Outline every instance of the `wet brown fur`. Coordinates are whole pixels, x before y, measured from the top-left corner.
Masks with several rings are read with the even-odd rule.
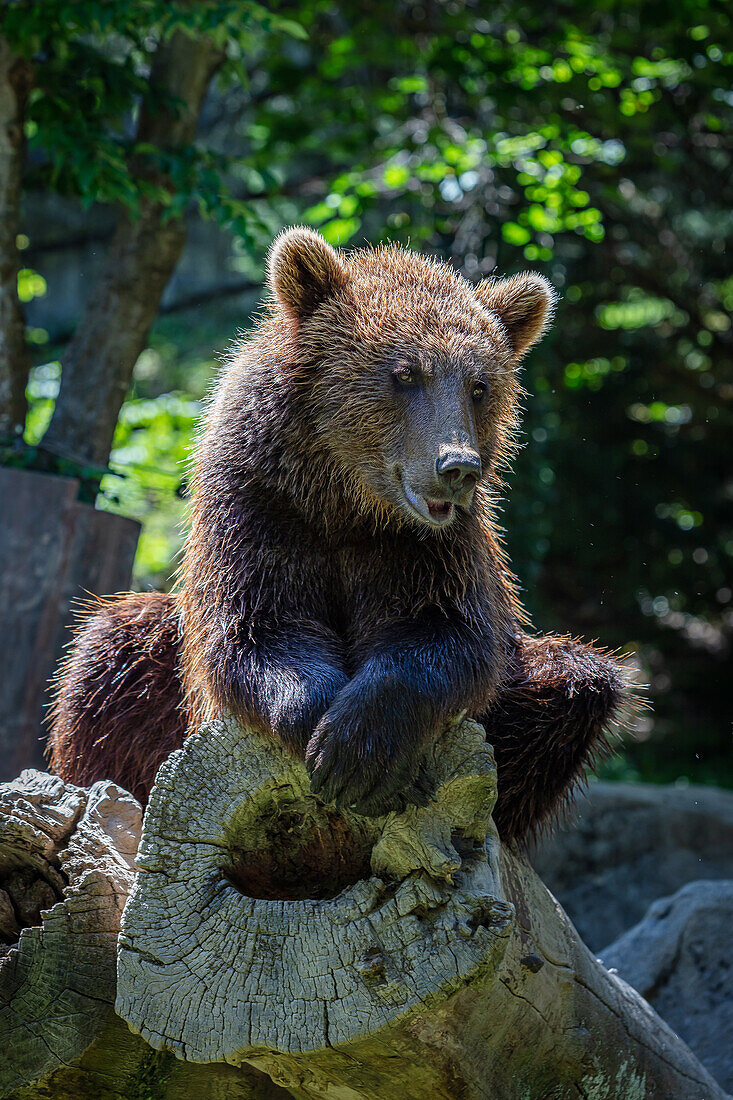
[[[58,677],[62,688],[55,701],[51,770],[68,780],[84,786],[111,777],[145,804],[159,766],[186,738],[187,718],[180,676],[179,602],[174,594],[128,594],[88,606],[73,648]],[[583,780],[586,765],[608,748],[602,731],[618,706],[626,684],[617,660],[577,640],[560,636],[535,637],[518,631],[512,651],[509,676],[493,709],[479,714],[495,753],[500,776],[500,795],[494,816],[503,840],[523,839],[560,814],[575,782]]]
[[[53,771],[67,780],[84,786],[105,778],[113,779],[145,804],[158,767],[183,741],[186,724],[179,673],[180,617],[176,599],[161,593],[130,594],[91,601],[84,606],[75,640],[57,674],[58,687],[51,710],[50,764]]]
[[[621,673],[609,656],[564,638],[532,638],[519,629],[525,621],[500,543],[493,503],[514,444],[519,395],[516,363],[547,324],[551,303],[546,282],[533,274],[471,286],[447,266],[395,247],[339,255],[307,230],[281,236],[269,259],[273,299],[253,339],[241,343],[227,365],[208,412],[196,462],[192,532],[185,552],[181,596],[129,596],[105,603],[85,624],[62,672],[52,721],[51,766],[76,783],[109,776],[145,796],[160,761],[183,740],[185,730],[226,708],[273,734],[306,758],[315,786],[329,797],[374,813],[429,795],[430,779],[417,771],[421,745],[450,713],[465,709],[484,720],[498,756],[500,792],[497,820],[505,840],[522,837],[553,815],[599,744],[623,693]],[[489,384],[486,402],[472,413],[471,436],[482,460],[484,476],[471,508],[459,508],[447,530],[427,531],[405,508],[396,471],[429,468],[403,446],[414,416],[389,385],[392,365],[407,359],[458,412],[464,388],[480,369]]]

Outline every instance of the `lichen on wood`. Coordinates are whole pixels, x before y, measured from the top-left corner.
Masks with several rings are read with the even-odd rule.
[[[642,998],[592,956],[556,901],[519,853],[501,847],[490,817],[497,793],[493,756],[479,725],[453,722],[431,749],[437,796],[428,806],[374,820],[339,812],[311,797],[303,765],[271,741],[225,718],[190,739],[162,768],[145,820],[137,881],[125,911],[118,946],[118,1013],[111,1012],[115,931],[132,875],[138,805],[111,783],[83,790],[31,771],[0,788],[0,878],[6,889],[5,940],[31,919],[0,963],[0,1026],[7,1041],[0,1050],[0,1096],[12,1100],[188,1100],[201,1094],[216,1100],[382,1100],[392,1096],[420,1100],[725,1100],[725,1094],[685,1045]]]
[[[125,913],[119,949],[117,1010],[151,1045],[189,1061],[252,1065],[300,1100],[382,1100],[391,1095],[413,1100],[565,1100],[570,1097],[600,1100],[723,1100],[724,1094],[684,1044],[633,990],[605,970],[586,948],[560,907],[519,854],[501,847],[490,815],[497,794],[493,756],[480,727],[471,722],[454,722],[436,742],[426,763],[436,776],[436,796],[430,805],[374,820],[326,807],[310,795],[304,766],[271,740],[224,718],[193,736],[161,769],[146,817],[136,886]]]
[[[256,1050],[303,1051],[349,1042],[448,997],[477,973],[496,967],[506,946],[513,914],[502,895],[498,869],[498,839],[490,817],[496,796],[496,769],[481,727],[467,721],[451,724],[432,750],[438,791],[432,805],[373,820],[329,809],[310,794],[305,766],[275,743],[225,718],[196,733],[160,770],[148,809],[138,863],[141,872],[125,913],[119,951],[117,1012],[153,1046],[195,1061],[225,1061],[238,1065]]]
[[[46,774],[28,769],[14,782],[0,784],[0,997],[0,1096],[50,1075],[55,1069],[76,1059],[90,1046],[113,1013],[116,943],[122,911],[134,879],[134,858],[139,840],[142,814],[139,804],[126,792],[108,781],[84,790]]]

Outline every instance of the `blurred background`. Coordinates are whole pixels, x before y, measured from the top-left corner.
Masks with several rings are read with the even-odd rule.
[[[47,1],[4,4],[0,43],[0,109],[4,130],[0,186],[0,464],[8,470],[71,481],[80,504],[141,521],[132,584],[139,589],[171,587],[186,527],[186,465],[205,395],[231,339],[251,326],[261,298],[266,246],[284,224],[306,222],[346,248],[392,239],[450,260],[469,280],[531,268],[545,272],[561,295],[554,329],[526,362],[524,436],[502,515],[510,554],[537,630],[578,633],[633,654],[653,707],[636,722],[606,776],[732,785],[731,716],[733,597],[731,308],[733,41],[730,5],[706,0],[541,3],[378,2],[178,3]],[[58,519],[38,517],[53,547]]]

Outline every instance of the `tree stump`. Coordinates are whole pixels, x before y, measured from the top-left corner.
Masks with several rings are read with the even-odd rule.
[[[361,1035],[378,1033],[432,1001],[445,999],[471,977],[496,967],[506,947],[513,911],[502,899],[498,871],[499,841],[490,816],[496,797],[495,767],[481,727],[467,721],[451,729],[434,751],[440,783],[435,805],[375,819],[330,810],[310,794],[304,765],[276,745],[225,719],[195,735],[161,767],[150,803],[138,863],[140,875],[125,915],[119,950],[117,1012],[154,1047],[193,1061],[225,1061],[237,1066],[262,1049],[298,1052],[344,1044]]]
[[[30,769],[13,782],[0,784],[0,1037],[0,1097],[46,1077],[83,1054],[113,1015],[116,944],[122,910],[134,880],[133,862],[141,830],[142,809],[132,796],[112,783],[101,782],[86,790]]]
[[[77,479],[4,467],[0,469],[0,497],[3,518],[0,527],[0,662],[4,673],[0,679],[0,781],[10,780],[24,768],[43,767],[43,749],[49,681],[68,643],[77,601],[91,593],[102,594],[123,591],[129,586],[140,528],[138,521],[99,510],[78,500],[80,484]]]
[[[116,983],[116,947],[121,914],[134,880],[134,859],[140,836],[142,813],[138,801],[113,783],[101,782],[86,790],[49,775],[28,770],[15,781],[0,785],[0,1038],[0,1097],[12,1100],[183,1100],[204,1095],[209,1100],[274,1100],[287,1095],[265,1074],[247,1066],[243,1072],[224,1065],[200,1067],[153,1051],[113,1013]]]
[[[381,1100],[394,1096],[424,1100],[552,1098],[721,1100],[725,1095],[682,1042],[631,988],[604,969],[585,947],[562,910],[524,860],[500,847],[490,815],[497,792],[493,758],[480,727],[471,722],[452,723],[431,751],[438,792],[430,806],[374,820],[335,811],[310,795],[304,766],[271,742],[225,718],[196,734],[162,767],[148,808],[138,863],[140,873],[124,915],[119,945],[117,1011],[151,1046],[191,1062],[255,1066],[296,1097],[311,1100]]]

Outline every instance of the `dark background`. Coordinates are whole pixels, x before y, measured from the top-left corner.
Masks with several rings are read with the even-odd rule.
[[[277,3],[269,20],[246,4],[168,5],[109,4],[49,4],[40,28],[21,4],[7,35],[35,72],[26,110],[19,286],[31,359],[22,461],[17,443],[8,461],[33,466],[53,411],[68,341],[83,324],[122,213],[133,220],[153,201],[187,228],[187,242],[128,388],[96,505],[144,521],[133,581],[140,588],[170,586],[185,525],[185,465],[203,398],[227,343],[251,321],[260,294],[266,244],[285,223],[308,222],[347,248],[390,238],[447,258],[470,279],[532,267],[546,273],[561,294],[554,330],[527,360],[524,438],[503,513],[510,553],[537,629],[578,633],[630,652],[653,707],[637,721],[607,774],[651,780],[730,784],[733,582],[731,434],[733,278],[726,253],[733,234],[731,167],[733,40],[727,3],[607,3],[587,4]],[[225,56],[202,104],[195,143],[166,152],[134,141],[140,111],[157,109],[148,78],[159,42],[182,29],[189,35],[212,35]]]

